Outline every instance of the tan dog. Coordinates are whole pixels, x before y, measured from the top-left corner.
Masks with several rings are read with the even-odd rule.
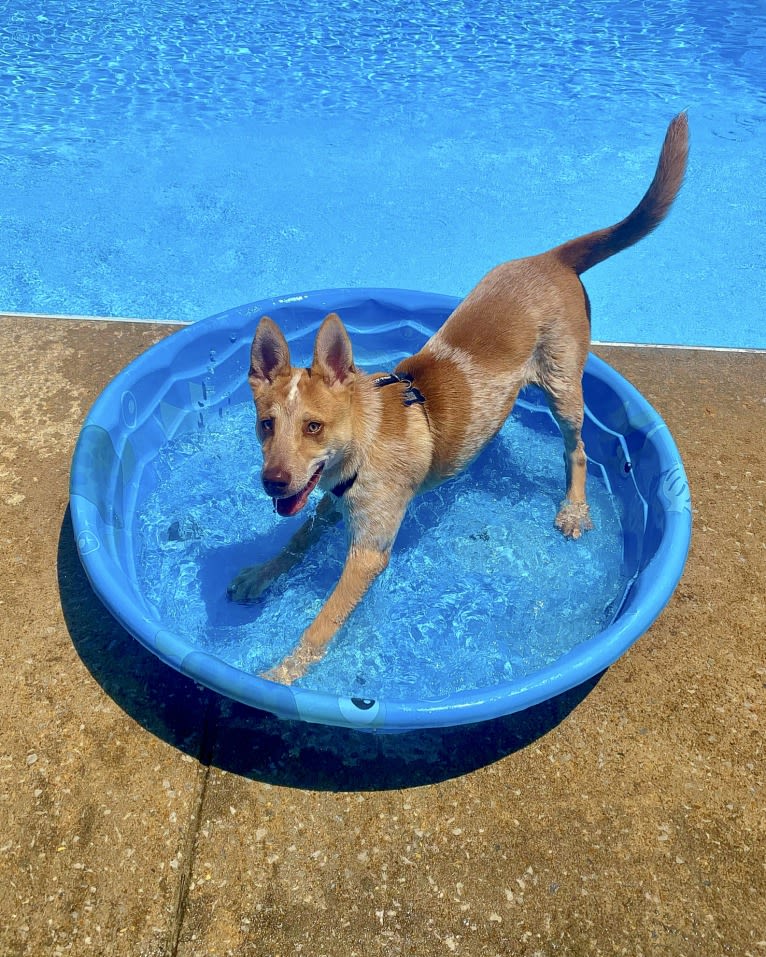
[[[642,239],[664,219],[683,181],[688,149],[687,115],[679,114],[669,125],[653,181],[638,206],[617,225],[582,236],[537,256],[507,262],[493,269],[472,291],[418,353],[398,364],[394,375],[368,375],[355,368],[349,337],[337,314],[327,315],[317,334],[312,365],[309,369],[292,368],[287,341],[270,317],[261,318],[253,340],[249,378],[257,411],[257,433],[263,449],[262,482],[281,516],[297,515],[316,486],[326,490],[314,517],[301,527],[281,554],[266,563],[243,570],[229,586],[229,596],[238,601],[254,600],[274,578],[290,570],[310,545],[343,514],[348,526],[349,550],[341,578],[313,623],[305,630],[294,652],[266,676],[278,681],[292,682],[322,655],[327,644],[386,565],[406,507],[415,494],[461,472],[502,427],[522,387],[533,382],[543,389],[565,441],[566,495],[554,522],[566,537],[577,538],[591,526],[586,498],[586,458],[581,433],[583,413],[582,375],[590,344],[590,305],[579,274]]]

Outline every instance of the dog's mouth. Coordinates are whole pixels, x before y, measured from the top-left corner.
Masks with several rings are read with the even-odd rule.
[[[275,507],[278,514],[283,517],[291,517],[299,513],[305,506],[311,493],[319,481],[324,467],[324,463],[322,463],[309,480],[306,486],[298,492],[290,496],[274,499]]]

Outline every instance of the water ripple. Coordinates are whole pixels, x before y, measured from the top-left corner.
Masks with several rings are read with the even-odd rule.
[[[0,116],[14,140],[23,141],[44,135],[75,141],[95,129],[111,141],[129,126],[159,130],[168,125],[257,117],[261,121],[352,111],[376,116],[449,109],[524,110],[615,95],[645,97],[647,89],[667,99],[745,86],[763,103],[766,35],[762,8],[741,0],[710,6],[654,0],[508,4],[503,0],[436,2],[432,0],[380,0],[374,5],[348,0],[337,5],[318,0],[260,3],[254,7],[232,0],[195,4],[193,15],[181,0],[136,3],[52,0],[43,8],[31,3],[13,7],[0,32]]]

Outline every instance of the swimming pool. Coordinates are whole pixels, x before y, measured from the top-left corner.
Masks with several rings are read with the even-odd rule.
[[[372,286],[414,288],[461,296],[497,261],[540,250],[624,216],[646,189],[669,117],[686,106],[691,113],[692,155],[687,185],[670,218],[652,238],[595,269],[587,278],[596,339],[766,348],[764,239],[766,116],[766,11],[756,0],[727,0],[711,5],[665,0],[566,0],[562,4],[413,0],[359,2],[199,0],[192,9],[180,1],[19,0],[0,27],[0,310],[192,320],[253,300],[295,289]]]

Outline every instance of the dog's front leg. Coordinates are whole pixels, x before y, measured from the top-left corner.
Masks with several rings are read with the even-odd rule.
[[[340,515],[335,497],[328,492],[319,502],[315,514],[302,525],[279,554],[263,563],[244,568],[232,581],[227,590],[228,597],[235,601],[245,603],[256,600],[261,594],[275,579],[289,571],[298,563],[309,548],[318,541],[324,532],[338,522]]]
[[[351,544],[347,560],[341,578],[317,617],[304,632],[296,649],[276,667],[263,676],[280,683],[289,684],[304,674],[309,667],[323,656],[326,646],[365,594],[374,580],[388,565],[391,550],[383,551]]]

